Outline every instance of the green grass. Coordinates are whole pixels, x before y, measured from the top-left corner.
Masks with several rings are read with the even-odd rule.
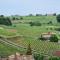
[[[40,21],[42,23],[46,23],[50,21],[53,21],[51,22],[56,23],[56,16],[25,16],[24,15],[23,20],[25,20],[25,22],[30,20],[31,21]]]
[[[26,53],[26,49],[22,48],[17,48],[13,46],[8,45],[4,43],[0,42],[0,56],[5,56],[3,57],[8,56],[14,54],[17,52],[24,53],[22,54]]]
[[[16,35],[16,32],[10,32],[9,29],[3,28],[5,29],[0,29],[0,35],[11,36]]]
[[[19,23],[21,24],[16,24],[16,27],[13,28],[16,29],[18,34],[26,36],[28,36],[38,37],[42,34],[40,33],[51,32],[56,32],[56,33],[58,32],[53,29],[58,26],[32,26],[32,28],[29,24],[25,24]],[[50,29],[51,27],[52,29],[53,30]],[[48,31],[47,29],[48,27]]]
[[[6,54],[6,56],[14,53],[19,50],[16,49],[16,48],[8,46],[8,45],[0,43],[0,54],[1,56],[5,56]]]
[[[21,37],[24,39],[20,39],[16,40],[15,39],[10,41],[14,42],[19,45],[27,48],[28,44],[31,44],[31,47],[34,51],[35,49],[37,53],[50,54],[50,51],[52,54],[52,51],[59,50],[60,50],[60,44],[52,42],[45,41],[41,41],[30,37]]]
[[[22,35],[24,36],[17,40],[16,39],[12,39],[11,41],[16,43],[24,47],[27,47],[30,42],[32,49],[36,50],[37,53],[40,53],[47,54],[51,52],[49,51],[60,50],[60,44],[56,43],[49,42],[45,41],[39,41],[38,38],[40,37],[41,33],[48,32],[55,32],[59,37],[60,39],[60,35],[57,33],[60,33],[54,30],[54,29],[58,27],[60,27],[60,23],[59,25],[56,21],[56,16],[41,16],[35,17],[37,16],[28,17],[30,16],[26,17],[26,16],[22,18],[24,19],[20,21],[23,21],[23,23],[19,23],[19,22],[15,24],[16,23],[12,24],[17,26],[16,27],[12,26],[7,27],[7,26],[3,28],[5,29],[1,30],[0,31],[0,35],[11,36],[18,35]],[[9,53],[10,54],[11,53],[16,51],[16,49],[11,47],[11,48],[8,47],[7,49],[4,45],[0,44],[2,46],[4,46],[0,48],[0,49],[4,49],[0,51],[0,52],[5,53],[6,52],[8,54]],[[32,26],[32,28],[29,24],[25,23],[30,21],[34,21],[34,22],[38,21],[42,23],[42,25],[43,26]],[[18,32],[12,33],[14,32],[9,32],[8,30],[10,29],[14,29]],[[51,21],[54,23],[51,25],[43,24],[44,23],[49,23],[47,22]],[[4,52],[2,52],[2,51],[6,51]],[[52,31],[51,29],[52,27]],[[48,29],[47,30],[47,28],[48,28]],[[21,49],[20,48],[20,50],[21,50]],[[22,50],[23,52],[23,49]],[[12,49],[12,52],[11,51]]]

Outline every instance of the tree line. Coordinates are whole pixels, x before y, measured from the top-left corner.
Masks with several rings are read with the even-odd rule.
[[[2,15],[0,15],[0,25],[5,25],[9,26],[13,24],[12,23],[9,17],[5,17]]]

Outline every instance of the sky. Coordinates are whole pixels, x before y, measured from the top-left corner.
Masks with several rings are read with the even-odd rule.
[[[0,15],[22,15],[35,14],[43,14],[50,13],[48,14],[52,13],[56,13],[59,14],[60,12],[60,0],[0,0]]]

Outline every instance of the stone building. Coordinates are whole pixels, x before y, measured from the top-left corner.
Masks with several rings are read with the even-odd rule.
[[[18,53],[14,54],[16,55],[12,55],[8,57],[8,60],[34,60],[33,56],[31,55],[25,55]]]
[[[32,51],[30,47],[30,44],[29,44],[26,54],[15,53],[15,54],[8,57],[8,60],[34,60],[34,58],[32,54]]]
[[[56,34],[57,33],[49,32],[47,33],[43,33],[41,34],[41,38],[44,38],[45,40],[49,40],[51,36]]]

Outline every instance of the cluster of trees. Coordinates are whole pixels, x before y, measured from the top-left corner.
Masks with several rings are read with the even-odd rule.
[[[50,57],[49,60],[60,60],[60,57]]]
[[[30,26],[42,26],[42,24],[46,24],[50,25],[53,24],[52,21],[50,21],[47,23],[41,23],[38,21],[34,21],[36,22],[29,22]]]
[[[29,22],[30,26],[41,26],[41,23],[39,22]]]
[[[53,24],[52,21],[50,21],[46,24]]]
[[[38,54],[34,54],[34,56],[35,60],[60,60],[60,57],[53,57],[53,56],[48,58],[48,57],[49,56],[45,57],[42,55]]]
[[[19,17],[12,17],[12,20],[23,20],[23,17],[17,18]]]
[[[56,17],[58,23],[59,22],[60,24],[60,15],[59,13]]]
[[[44,60],[44,56],[39,54],[34,54],[34,59],[37,60]]]
[[[56,31],[60,31],[60,28],[55,28]]]
[[[10,19],[11,18],[5,17],[2,15],[0,17],[0,24],[10,26],[8,25],[12,25],[12,23]]]
[[[56,16],[56,13],[52,13],[54,14],[43,14],[45,15],[41,14],[37,14],[33,15],[34,14],[30,14],[27,16]]]
[[[50,42],[58,42],[58,37],[56,35],[52,35],[50,38]]]

